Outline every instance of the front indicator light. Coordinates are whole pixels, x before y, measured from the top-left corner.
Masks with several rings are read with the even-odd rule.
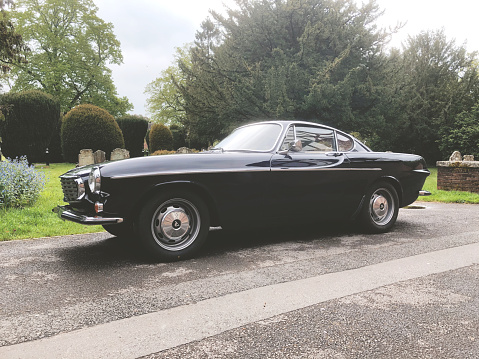
[[[95,211],[97,214],[103,212],[103,203],[97,202],[95,204]]]

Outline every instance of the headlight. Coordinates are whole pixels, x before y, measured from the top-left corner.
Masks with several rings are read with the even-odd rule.
[[[91,170],[88,181],[89,188],[91,193],[98,194],[100,193],[101,185],[101,176],[99,167],[95,167]]]

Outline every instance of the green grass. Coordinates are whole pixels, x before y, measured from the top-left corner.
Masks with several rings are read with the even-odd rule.
[[[423,188],[431,192],[432,194],[431,196],[423,197],[419,197],[420,201],[432,202],[455,203],[460,203],[479,204],[479,193],[475,193],[460,191],[445,191],[437,189],[437,168],[429,168],[431,174],[426,180],[425,184]]]
[[[21,209],[0,209],[0,240],[6,240],[45,237],[98,232],[104,229],[100,226],[86,226],[67,221],[60,220],[57,215],[52,212],[52,208],[63,203],[63,195],[60,183],[59,176],[75,166],[72,164],[62,163],[64,164],[52,164],[48,167],[37,165],[37,169],[44,172],[47,178],[47,183],[45,189],[41,194],[39,199],[34,206],[28,207]],[[445,191],[437,190],[437,168],[430,168],[432,174],[427,178],[424,188],[433,194],[428,197],[420,197],[418,200],[432,202],[459,203],[470,203],[479,204],[479,194],[466,192],[454,191]]]
[[[7,209],[0,209],[0,241],[6,240],[32,238],[56,236],[73,234],[88,233],[103,231],[102,226],[86,226],[67,221],[60,220],[57,215],[52,212],[52,208],[60,204],[64,204],[63,199],[63,195],[60,183],[59,176],[75,166],[72,164],[62,163],[64,164],[52,164],[48,167],[37,165],[36,168],[45,173],[47,180],[45,189],[41,194],[39,199],[33,206],[20,209],[13,208]]]

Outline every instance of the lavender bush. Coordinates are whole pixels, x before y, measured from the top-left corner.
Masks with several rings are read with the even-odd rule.
[[[29,166],[26,157],[21,157],[13,160],[9,159],[5,161],[0,162],[0,207],[21,207],[33,204],[38,199],[40,192],[45,188],[45,178],[44,174],[35,170],[33,166]]]

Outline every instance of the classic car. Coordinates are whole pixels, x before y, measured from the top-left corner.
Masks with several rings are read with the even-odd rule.
[[[429,172],[423,157],[410,154],[374,152],[354,137],[332,127],[301,121],[269,121],[245,125],[235,130],[213,148],[201,153],[143,157],[102,163],[73,169],[60,177],[66,204],[53,209],[61,218],[83,224],[101,225],[110,233],[117,236],[128,236],[142,243],[148,251],[164,261],[192,256],[206,240],[210,227],[239,228],[258,226],[285,225],[302,227],[308,224],[333,218],[342,220],[349,219],[356,220],[368,232],[379,233],[389,231],[396,221],[399,209],[415,201],[419,195],[429,195],[422,187]]]

